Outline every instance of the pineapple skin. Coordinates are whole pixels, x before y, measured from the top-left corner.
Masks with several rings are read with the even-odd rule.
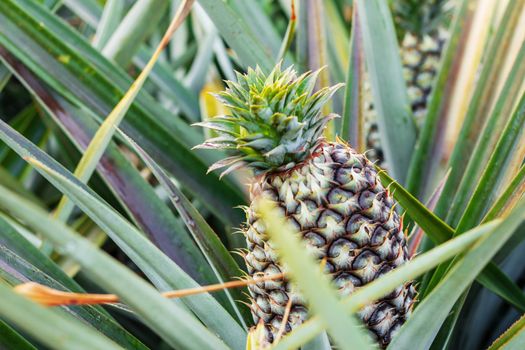
[[[368,159],[345,144],[323,142],[309,158],[288,171],[260,175],[250,189],[251,203],[255,203],[258,196],[264,196],[276,202],[290,222],[297,228],[313,254],[323,262],[327,273],[331,274],[335,285],[343,295],[348,295],[357,288],[366,284],[409,260],[401,219],[394,209],[394,201],[380,182],[373,164]],[[285,334],[308,319],[308,312],[304,300],[298,292],[286,281],[266,281],[249,287],[252,298],[251,308],[255,323],[264,322],[268,342],[273,342],[281,325],[288,302],[292,300],[290,313],[285,325]],[[387,346],[398,328],[402,325],[410,314],[416,293],[412,283],[407,283],[378,301],[363,308],[358,314],[382,348]],[[248,252],[245,257],[250,276],[271,275],[286,271],[278,262],[276,253],[266,234],[256,208],[253,204],[246,210],[248,220],[242,229],[246,237]]]

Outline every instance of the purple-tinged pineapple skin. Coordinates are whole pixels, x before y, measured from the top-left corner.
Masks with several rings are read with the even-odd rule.
[[[322,143],[308,159],[286,172],[265,174],[257,178],[251,189],[251,204],[261,195],[276,202],[282,212],[301,234],[308,247],[317,258],[325,261],[325,269],[333,278],[335,284],[342,294],[346,295],[406,262],[409,258],[401,219],[394,209],[394,200],[380,182],[373,164],[362,155],[357,153],[347,145],[339,143]],[[272,342],[280,327],[289,300],[292,299],[291,310],[285,329],[286,333],[307,319],[308,313],[303,297],[286,281],[266,281],[249,287],[253,300],[251,308],[256,323],[262,320],[266,326],[268,342]],[[397,329],[403,324],[409,315],[416,294],[412,283],[406,283],[382,299],[363,308],[358,314],[382,348],[386,347]],[[271,275],[284,272],[277,260],[277,254],[268,239],[254,204],[247,208],[247,222],[243,230],[246,236],[248,252],[245,257],[250,276]]]

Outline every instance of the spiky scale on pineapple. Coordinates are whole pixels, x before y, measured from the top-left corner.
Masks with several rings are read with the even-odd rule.
[[[291,67],[283,71],[278,66],[267,76],[258,69],[250,69],[246,75],[237,74],[238,82],[227,82],[228,89],[217,96],[231,109],[231,115],[215,117],[212,121],[198,124],[213,129],[225,135],[203,143],[200,148],[219,148],[231,150],[234,155],[213,165],[211,169],[226,168],[225,173],[244,165],[254,170],[255,175],[250,189],[251,205],[246,208],[247,222],[242,228],[246,236],[248,252],[245,257],[249,274],[254,275],[263,274],[270,275],[286,271],[278,262],[277,255],[268,238],[254,203],[260,195],[276,201],[284,216],[296,227],[315,256],[325,262],[325,270],[332,275],[335,284],[343,294],[347,294],[407,261],[408,255],[401,221],[394,208],[394,200],[380,182],[373,164],[343,142],[327,142],[321,137],[326,124],[335,115],[323,116],[321,110],[339,86],[330,87],[314,92],[317,72],[297,76]],[[255,322],[264,321],[268,341],[272,342],[281,325],[287,305],[291,299],[291,312],[286,321],[286,332],[305,321],[309,315],[304,300],[288,281],[266,281],[249,287],[253,301],[251,306]],[[367,306],[360,311],[360,317],[381,346],[385,347],[390,341],[396,329],[400,327],[409,315],[415,294],[413,284],[407,283],[379,301]]]

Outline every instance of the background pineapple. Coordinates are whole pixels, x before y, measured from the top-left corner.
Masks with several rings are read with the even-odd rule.
[[[394,209],[394,201],[380,182],[373,164],[342,142],[327,142],[321,137],[325,126],[335,115],[322,116],[321,109],[340,85],[329,87],[313,92],[318,72],[304,74],[298,77],[292,67],[282,71],[278,65],[267,77],[260,69],[249,70],[246,75],[237,75],[238,82],[227,82],[228,89],[217,97],[231,109],[231,115],[219,116],[199,125],[215,130],[223,135],[206,141],[200,148],[223,149],[233,150],[234,155],[215,164],[210,169],[227,168],[223,174],[244,165],[254,170],[256,176],[250,190],[251,205],[246,208],[247,222],[242,229],[247,239],[248,251],[245,257],[249,275],[271,275],[284,271],[268,238],[255,203],[258,197],[264,196],[276,202],[286,217],[293,223],[317,258],[325,261],[325,270],[332,275],[336,285],[343,294],[348,294],[408,260],[405,237],[402,228],[402,221]],[[304,300],[287,281],[267,281],[249,287],[253,299],[251,307],[255,322],[263,321],[266,326],[268,340],[272,343],[281,326],[287,306],[291,299],[291,307],[285,330],[289,331],[305,321],[308,313]],[[406,283],[387,296],[361,310],[360,317],[382,347],[386,347],[395,332],[404,322],[409,314],[416,293],[411,283]]]
[[[447,16],[450,12],[447,8],[447,0],[426,0],[422,1],[402,0],[395,0],[393,4],[393,12],[395,20],[402,38],[400,52],[410,105],[418,127],[422,125],[435,76],[439,67],[441,55],[449,34],[447,28]],[[368,79],[365,83],[365,96],[364,100],[365,125],[367,156],[370,160],[375,161],[383,167],[387,167],[382,149],[378,126]]]

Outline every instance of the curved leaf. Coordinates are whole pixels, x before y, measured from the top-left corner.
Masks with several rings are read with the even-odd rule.
[[[487,350],[495,350],[499,349],[512,350],[517,350],[525,348],[525,315],[521,315],[523,316],[517,321],[498,338]]]
[[[50,157],[9,128],[1,128],[0,133],[0,138],[27,160],[48,180],[70,198],[98,224],[115,242],[157,286],[161,290],[198,287],[198,284],[179,267],[148,240],[132,225],[110,207],[96,194]],[[226,310],[212,297],[208,293],[183,299],[202,321],[219,334],[235,348],[242,348],[244,340],[245,333]],[[6,125],[0,121],[0,125]],[[198,266],[202,269],[206,266]]]
[[[85,292],[78,284],[64,273],[58,266],[23,237],[8,223],[0,216],[0,275],[12,284],[30,281],[42,283],[57,289],[80,293]],[[124,329],[102,308],[98,306],[90,306],[83,308],[67,308],[68,312],[83,320],[123,347],[130,347],[134,349],[147,349],[137,339]]]
[[[9,347],[18,349],[19,350],[36,350],[37,348],[35,347],[28,341],[12,328],[0,319],[0,345],[6,349],[10,348]]]
[[[491,234],[484,237],[482,241],[477,243],[475,247],[468,252],[455,264],[436,288],[422,301],[409,320],[401,329],[390,345],[392,349],[401,348],[410,348],[425,349],[429,348],[435,336],[438,332],[442,324],[458,299],[502,246],[511,236],[525,218],[525,199],[522,199],[518,205],[505,220],[501,220],[491,232]]]
[[[132,147],[140,156],[153,173],[168,194],[172,203],[185,223],[187,228],[191,232],[201,251],[204,255],[220,283],[226,282],[239,276],[242,272],[230,253],[222,243],[217,235],[197,210],[182,192],[153,159],[131,139],[124,135],[128,142]],[[245,321],[249,317],[244,310],[239,310],[239,306],[234,301],[245,299],[241,293],[237,290],[227,290],[223,291],[228,295],[228,298],[240,321],[246,327]]]
[[[380,171],[378,174],[383,184],[392,191],[394,197],[414,220],[437,245],[455,236],[455,231],[443,221],[428,209],[405,189],[390,177],[384,171]],[[517,285],[511,280],[496,266],[492,263],[489,263],[487,277],[484,270],[482,276],[478,281],[508,301],[521,310],[525,310],[525,295]],[[423,295],[440,280],[435,277],[433,282],[420,292]],[[489,276],[498,276],[498,283],[494,283]],[[445,267],[441,267],[441,274],[445,271]]]
[[[81,265],[84,272],[96,280],[99,285],[111,292],[116,294],[135,311],[140,315],[143,321],[172,346],[183,348],[200,347],[198,348],[228,349],[224,343],[207,329],[188,311],[179,305],[162,297],[152,286],[134,273],[94,246],[87,240],[77,235],[61,222],[50,218],[47,213],[9,191],[0,187],[0,195],[3,199],[0,206],[22,219],[30,226],[38,230],[50,240],[62,254],[71,257]],[[49,311],[24,300],[24,306],[21,301],[21,297],[14,297],[12,292],[6,291],[4,286],[0,291],[4,292],[3,301],[12,300],[12,304],[16,303],[31,309],[23,321],[24,327],[34,327],[35,331],[42,327],[52,327],[57,332],[66,331],[75,324],[71,322],[71,326],[62,326],[51,320],[46,321],[49,313],[44,314],[42,310]],[[84,329],[79,333],[83,336],[97,341],[100,337]],[[3,302],[0,307],[1,312],[5,313],[12,312],[9,302]],[[108,344],[99,344],[90,348],[115,348]],[[49,336],[48,331],[41,334],[45,337]],[[15,313],[24,315],[25,312],[19,313],[15,307]],[[32,318],[31,322],[26,319]],[[12,314],[8,314],[10,319]],[[42,317],[37,316],[42,313]]]
[[[32,0],[8,1],[0,1],[0,45],[0,56],[5,56],[2,51],[8,50],[19,59],[36,75],[62,96],[77,105],[91,111],[98,120],[109,113],[132,81],[124,71],[107,60],[77,33]],[[207,167],[221,156],[191,151],[191,147],[202,142],[202,136],[179,118],[163,108],[146,92],[141,90],[122,124],[122,129],[129,135],[137,139],[142,147],[156,160],[174,175],[190,190],[203,198],[203,203],[222,220],[236,224],[242,220],[242,214],[232,208],[244,202],[242,191],[230,178],[221,182],[215,174],[205,175]]]

